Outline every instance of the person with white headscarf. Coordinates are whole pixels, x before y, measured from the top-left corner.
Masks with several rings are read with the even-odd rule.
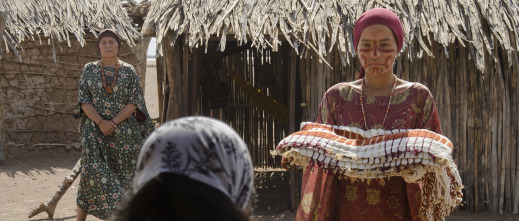
[[[182,118],[167,122],[155,130],[145,142],[139,156],[133,185],[134,195],[129,198],[115,214],[114,220],[249,220],[248,214],[253,187],[253,178],[252,163],[248,149],[242,139],[233,129],[223,122],[205,117],[196,116]]]

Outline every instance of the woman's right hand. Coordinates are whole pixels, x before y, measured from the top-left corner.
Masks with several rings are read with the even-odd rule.
[[[111,123],[111,122],[106,120],[102,120],[98,125],[100,129],[105,136],[107,136],[113,133],[114,132],[114,128]]]

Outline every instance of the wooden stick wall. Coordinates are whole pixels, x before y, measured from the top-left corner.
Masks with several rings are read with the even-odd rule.
[[[230,82],[230,101],[227,107],[212,110],[211,116],[217,118],[221,119],[229,124],[241,135],[248,146],[255,168],[276,168],[280,167],[280,157],[273,158],[269,152],[274,149],[279,141],[288,135],[288,124],[280,122],[273,117],[269,115],[260,108],[253,105],[251,99],[235,84],[234,80],[225,73],[221,71],[222,80]],[[273,53],[266,50],[262,52],[255,49],[250,49],[234,55],[224,57],[223,60],[227,67],[233,70],[246,81],[282,104],[288,105],[289,90],[287,80],[289,76],[288,67],[289,65],[288,60],[284,60],[288,54],[289,48],[284,47],[287,49],[280,52]]]
[[[474,49],[453,43],[447,49],[436,43],[430,48],[434,56],[426,56],[422,51],[412,51],[420,48],[415,41],[398,58],[395,65],[397,76],[405,80],[422,83],[430,89],[435,98],[439,113],[443,132],[455,145],[453,156],[458,166],[464,185],[464,201],[459,209],[471,211],[512,212],[517,213],[519,208],[519,150],[517,152],[519,120],[516,115],[518,108],[519,63],[518,52],[507,53],[498,45],[493,46],[496,57],[486,56],[485,61],[486,67],[483,72],[477,70],[474,60]],[[220,80],[229,82],[229,106],[222,108],[212,109],[209,114],[230,124],[245,139],[256,167],[279,168],[280,159],[271,157],[269,153],[281,139],[287,136],[290,128],[288,124],[279,122],[254,105],[229,76],[220,70]],[[296,126],[302,121],[315,121],[317,117],[317,108],[326,89],[337,83],[357,79],[360,66],[356,58],[350,58],[350,66],[342,66],[341,56],[334,51],[325,58],[333,69],[308,52],[301,52],[296,62],[297,68],[298,94],[295,104],[296,114],[300,111],[301,116],[296,117]],[[289,105],[290,52],[292,48],[283,45],[277,53],[266,51],[260,53],[256,48],[223,58],[224,63],[253,85],[285,105]],[[172,80],[174,70],[169,68],[175,61],[166,60],[168,81]],[[199,100],[206,99],[201,92]],[[200,109],[197,113],[207,113]],[[170,85],[179,83],[173,80]],[[169,86],[171,91],[176,87]],[[170,93],[169,96],[180,96]],[[181,54],[177,51],[171,54]]]

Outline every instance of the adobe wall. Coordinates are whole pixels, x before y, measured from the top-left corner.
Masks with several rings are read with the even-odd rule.
[[[0,104],[5,114],[6,145],[9,153],[14,152],[46,148],[78,148],[79,135],[77,131],[78,121],[73,118],[73,111],[77,102],[78,92],[77,88],[80,75],[84,65],[89,62],[100,58],[96,44],[97,41],[93,35],[87,35],[87,45],[81,47],[77,41],[71,41],[68,48],[66,41],[56,46],[56,63],[53,59],[52,44],[48,44],[47,39],[41,39],[42,44],[37,40],[23,43],[24,51],[20,62],[13,53],[8,53],[0,61],[0,87],[4,95],[6,103]],[[123,42],[120,53],[120,59],[132,64],[139,73],[142,85],[144,81],[146,66],[146,55],[149,38],[137,43],[135,52]]]
[[[4,106],[4,96],[3,91],[1,85],[0,86],[0,165],[4,164],[6,159],[6,151],[5,132],[6,134],[5,127],[5,123],[4,121],[5,115],[3,110]],[[0,12],[0,39],[4,39],[3,38],[3,34],[5,23],[2,15]],[[0,40],[0,48],[4,47],[4,41]],[[0,49],[0,53],[1,53],[1,49]]]

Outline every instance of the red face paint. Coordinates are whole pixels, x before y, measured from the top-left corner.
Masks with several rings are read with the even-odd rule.
[[[375,74],[379,74],[383,71],[379,68],[377,67],[372,67],[371,70],[372,73]]]
[[[367,65],[367,57],[364,55],[360,55],[361,63],[365,65],[366,63]]]
[[[371,48],[360,48],[359,51],[360,52],[368,53],[374,50],[375,50],[375,55],[377,55],[376,52],[379,51],[382,53],[392,53],[396,51],[395,49],[381,49],[379,48],[376,40],[373,40],[373,47]]]
[[[361,63],[367,71],[371,73],[376,75],[381,74],[389,69],[393,64],[395,58],[395,54],[396,50],[392,48],[388,49],[380,49],[378,43],[377,39],[372,41],[368,42],[366,46],[362,46],[358,48],[359,53],[359,57],[361,61]]]
[[[386,57],[384,64],[385,66],[385,68],[390,68],[393,64],[395,58],[393,57],[395,56],[390,56]]]

